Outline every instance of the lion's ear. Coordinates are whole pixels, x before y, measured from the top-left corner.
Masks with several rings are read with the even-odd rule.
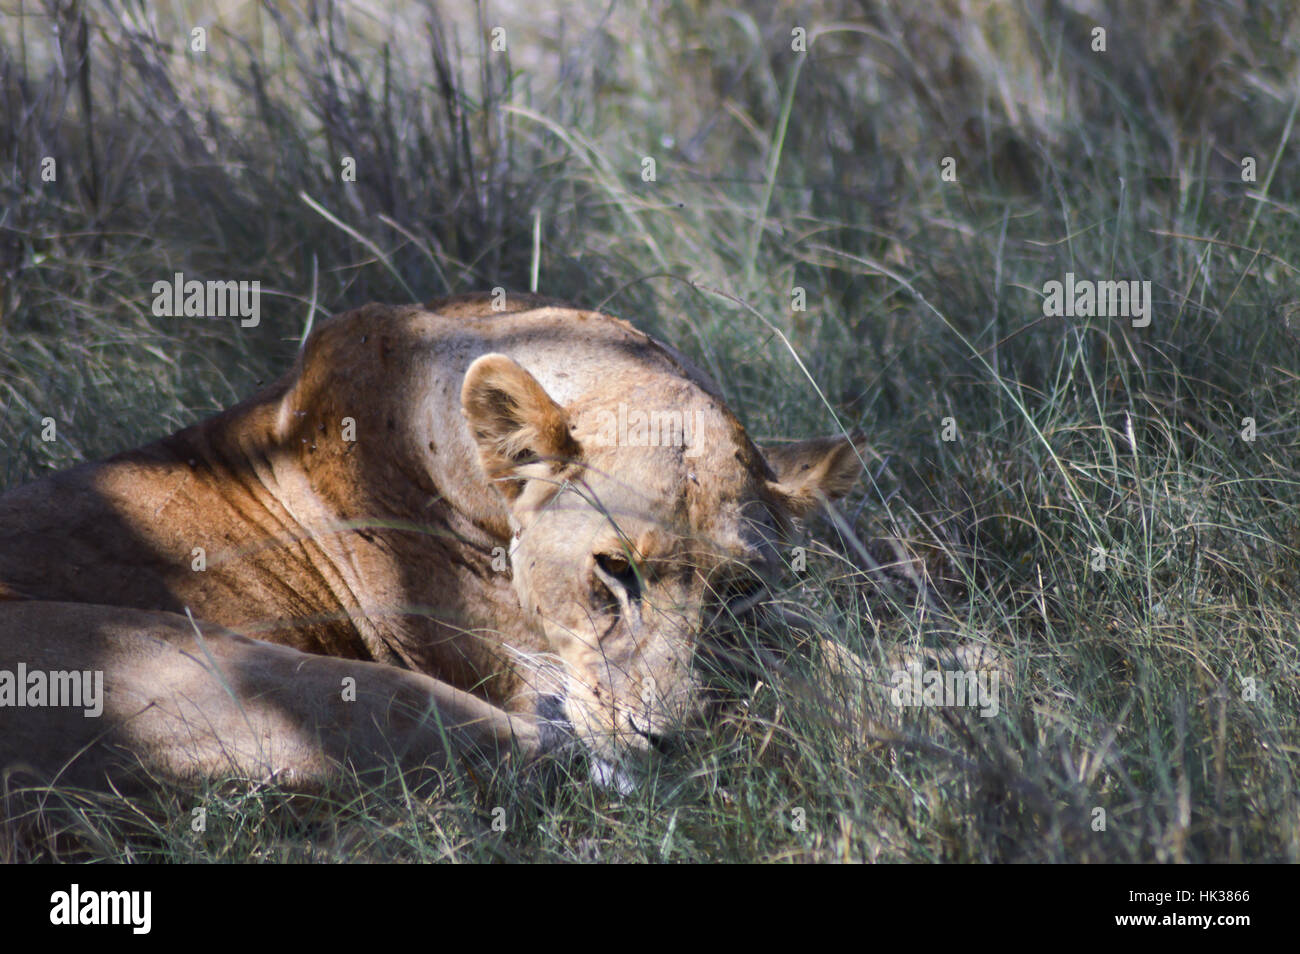
[[[483,470],[492,479],[523,475],[519,468],[546,461],[556,467],[579,456],[580,447],[570,434],[568,416],[533,376],[506,355],[491,353],[477,358],[467,370],[461,393],[462,409],[478,447]],[[508,497],[518,495],[519,484],[508,480],[501,485]]]
[[[862,463],[859,449],[852,440],[842,437],[812,439],[762,449],[764,456],[777,476],[777,481],[769,483],[770,488],[784,499],[794,516],[805,516],[816,508],[822,498],[832,500],[844,496],[854,485],[861,473]]]

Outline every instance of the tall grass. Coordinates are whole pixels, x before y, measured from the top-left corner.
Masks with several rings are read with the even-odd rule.
[[[237,786],[159,798],[152,808],[62,791],[10,815],[5,852],[16,858],[207,859],[1095,861],[1300,861],[1300,660],[1294,604],[1300,580],[1300,349],[1295,269],[1299,15],[1288,2],[1036,2],[660,4],[651,12],[590,2],[552,13],[516,3],[443,11],[431,3],[1,3],[0,487],[152,439],[228,404],[286,366],[312,318],[371,300],[403,301],[492,286],[525,289],[537,254],[540,292],[615,312],[684,348],[710,369],[755,436],[776,439],[859,428],[871,437],[867,480],[834,518],[814,521],[805,570],[788,573],[774,645],[717,725],[626,797],[591,786],[577,766],[557,766],[566,784],[451,779],[437,792],[382,791],[324,807]],[[1005,675],[999,715],[893,707],[888,674],[963,650]],[[260,327],[153,317],[150,285],[173,274],[263,282]],[[1042,285],[1065,276],[1150,280],[1156,304],[1149,328],[1114,318],[1045,318]],[[201,837],[185,822],[199,802],[213,809]],[[207,53],[188,50],[193,27],[207,28]],[[59,422],[56,443],[38,439],[45,416]],[[792,52],[792,28],[807,30],[807,54]],[[43,157],[56,158],[57,181],[40,181]],[[357,182],[340,181],[344,157],[356,160]],[[494,830],[492,807],[507,807],[505,831]]]

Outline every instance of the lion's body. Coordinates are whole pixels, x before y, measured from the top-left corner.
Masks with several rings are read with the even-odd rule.
[[[232,653],[282,676],[324,692],[349,659],[382,665],[359,668],[375,692],[410,692],[409,669],[437,681],[440,714],[475,712],[484,742],[534,744],[539,697],[562,696],[583,736],[617,735],[627,700],[657,684],[664,721],[694,706],[685,672],[692,643],[655,648],[654,624],[626,604],[627,645],[581,633],[591,560],[588,538],[610,523],[631,528],[632,554],[655,549],[655,539],[710,539],[710,552],[747,560],[767,541],[745,527],[776,530],[782,522],[774,475],[706,377],[675,353],[615,318],[516,298],[501,312],[482,296],[418,307],[367,306],[324,323],[309,337],[294,370],[247,402],[141,449],[60,473],[0,497],[0,591],[19,600],[0,601],[0,666],[58,658],[79,669],[94,666],[174,695],[169,678],[200,655],[184,611],[214,627],[299,651],[295,655],[231,638]],[[710,436],[693,448],[608,446],[599,436],[618,403],[680,411]],[[671,592],[669,643],[698,625],[699,587],[683,578]],[[0,707],[0,754],[7,763],[31,756],[36,737],[7,730],[22,711]],[[104,620],[104,635],[86,634],[85,658],[69,658],[66,618]],[[141,758],[158,746],[125,742],[127,751],[164,776],[182,776],[183,757]],[[170,648],[151,661],[126,634],[133,620]],[[575,482],[604,499],[568,514],[566,481]],[[486,716],[454,694],[458,690],[490,704]],[[303,732],[317,731],[322,714],[299,714]],[[49,609],[43,618],[39,607],[58,602],[106,609]],[[146,622],[108,607],[152,611]],[[292,775],[292,758],[266,764]],[[197,759],[202,775],[220,762]],[[128,717],[120,704],[110,718]]]

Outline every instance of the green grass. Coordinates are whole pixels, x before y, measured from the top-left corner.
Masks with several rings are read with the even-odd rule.
[[[1092,20],[1051,2],[767,5],[765,19],[722,5],[676,1],[651,17],[598,3],[560,18],[509,4],[454,23],[420,5],[320,4],[316,21],[294,3],[157,3],[151,24],[114,1],[61,16],[61,61],[47,40],[53,20],[35,0],[0,0],[0,160],[0,488],[144,442],[224,407],[288,365],[309,318],[375,300],[398,302],[496,286],[527,289],[540,214],[539,292],[608,310],[685,349],[709,369],[757,438],[798,437],[860,427],[870,438],[869,476],[833,519],[814,521],[806,572],[788,574],[780,601],[806,618],[775,633],[781,663],[763,664],[760,688],[629,797],[593,788],[576,765],[557,766],[566,784],[450,777],[438,790],[310,803],[236,785],[138,803],[60,791],[10,810],[2,854],[17,859],[216,860],[1300,861],[1300,654],[1295,606],[1300,580],[1300,325],[1295,258],[1300,219],[1294,121],[1300,77],[1300,17],[1286,1],[1110,4],[1105,54],[1090,50]],[[970,644],[994,649],[1007,674],[999,716],[894,708],[882,683],[900,656]],[[197,277],[262,281],[261,326],[152,317],[150,285],[178,270]],[[1042,285],[1072,271],[1081,277],[1151,280],[1156,308],[1147,329],[1113,318],[1044,318]],[[828,665],[828,644],[851,650],[869,669]],[[192,25],[207,25],[208,53],[185,52]],[[492,25],[507,26],[508,53],[486,47]],[[358,182],[339,182],[341,157],[357,159]],[[802,60],[789,47],[794,25],[810,35]],[[39,180],[41,157],[57,157],[57,182]],[[194,806],[209,808],[207,832],[189,830]],[[57,419],[58,441],[39,440],[43,417]],[[1257,160],[1257,182],[1242,182],[1242,158]],[[791,310],[793,286],[806,289],[807,310]],[[946,156],[956,158],[956,183],[939,175]],[[492,829],[493,807],[506,807],[506,831]]]

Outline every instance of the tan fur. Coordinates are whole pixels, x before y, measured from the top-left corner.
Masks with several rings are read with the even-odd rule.
[[[0,768],[21,762],[50,773],[78,753],[77,778],[109,775],[107,752],[123,752],[149,774],[181,781],[237,769],[309,787],[326,783],[343,763],[372,764],[380,750],[422,755],[438,765],[465,750],[500,758],[513,746],[529,755],[538,748],[538,702],[555,695],[579,738],[606,759],[674,733],[701,713],[693,659],[709,589],[731,572],[774,569],[778,537],[820,496],[842,494],[857,474],[857,455],[843,439],[784,446],[768,464],[707,378],[676,352],[614,318],[515,295],[499,313],[485,296],[467,296],[422,307],[369,305],[319,325],[289,374],[248,401],[146,447],[49,477],[0,497],[0,667],[102,668],[114,703],[89,727],[70,714],[0,707]],[[693,447],[610,444],[607,424],[619,406],[682,413],[703,426]],[[367,686],[366,702],[342,702],[337,685],[349,674]],[[603,568],[616,558],[632,560],[632,577],[614,579]],[[432,718],[396,718],[389,698]],[[183,612],[202,620],[203,645]],[[193,569],[197,547],[207,567]]]

